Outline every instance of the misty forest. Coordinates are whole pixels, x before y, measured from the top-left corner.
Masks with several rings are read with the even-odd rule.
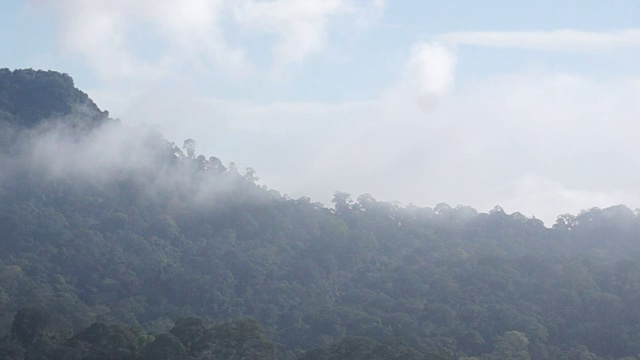
[[[640,349],[640,213],[622,205],[561,215],[547,228],[542,221],[496,207],[488,213],[442,203],[432,208],[378,201],[371,195],[336,192],[329,207],[305,197],[294,199],[260,183],[257,172],[197,151],[197,137],[174,145],[153,127],[129,127],[98,108],[89,96],[76,88],[70,75],[49,71],[2,69],[0,73],[0,359],[286,359],[319,360],[358,359],[597,360],[639,359]]]

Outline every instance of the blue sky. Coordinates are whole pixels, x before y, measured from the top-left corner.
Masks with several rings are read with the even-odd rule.
[[[169,139],[178,143],[189,136],[199,141],[198,151],[256,169],[264,184],[295,197],[306,195],[327,204],[334,190],[349,191],[355,196],[367,192],[381,200],[432,206],[439,202],[470,205],[484,211],[498,205],[552,222],[557,214],[622,203],[639,208],[640,159],[633,134],[640,130],[636,120],[640,114],[640,3],[636,1],[485,1],[225,0],[156,1],[6,0],[0,15],[0,62],[4,67],[53,69],[69,73],[97,103],[127,124],[156,124]]]

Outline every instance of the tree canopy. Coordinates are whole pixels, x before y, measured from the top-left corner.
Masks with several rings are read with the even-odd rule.
[[[30,147],[4,141],[0,153],[0,357],[10,359],[532,359],[636,359],[640,351],[640,213],[622,205],[562,215],[552,228],[518,213],[508,214],[498,207],[486,214],[464,206],[439,205],[429,208],[378,201],[368,193],[354,199],[347,193],[337,192],[331,209],[306,198],[292,199],[260,184],[254,170],[239,171],[233,162],[225,167],[219,158],[196,154],[195,140],[185,141],[185,152],[153,130],[136,130],[133,142],[123,134],[132,130],[107,120],[107,114],[94,107],[91,119],[104,119],[71,136],[59,136],[60,127],[42,128],[52,116],[84,122],[86,113],[73,113],[74,104],[95,105],[75,87],[69,76],[52,72],[0,70],[0,124],[13,127]],[[54,141],[53,150],[73,143],[71,155],[87,149],[88,155],[68,164],[54,154],[40,162],[32,150]],[[96,147],[113,153],[106,162],[90,144],[114,144],[124,152]]]

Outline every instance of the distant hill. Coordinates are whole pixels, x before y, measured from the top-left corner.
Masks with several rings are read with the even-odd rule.
[[[5,68],[0,70],[0,121],[19,127],[32,128],[39,125],[42,121],[53,118],[61,118],[75,115],[81,116],[84,121],[91,123],[96,123],[108,119],[109,115],[107,111],[101,111],[88,95],[75,87],[73,80],[69,75],[53,71],[47,71],[27,69],[23,70],[10,70]]]
[[[49,71],[0,70],[0,138],[15,146],[0,151],[0,359],[48,359],[193,360],[198,359],[403,360],[638,360],[640,352],[640,212],[622,205],[561,215],[551,229],[535,218],[506,213],[498,206],[485,214],[468,207],[439,204],[432,208],[382,202],[367,194],[352,199],[349,194],[336,192],[330,208],[306,198],[292,199],[258,183],[256,173],[196,153],[196,140],[186,139],[181,149],[151,129],[129,127],[109,119],[67,75]]]

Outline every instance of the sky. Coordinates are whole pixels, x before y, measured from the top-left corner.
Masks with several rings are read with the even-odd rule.
[[[256,170],[260,182],[293,198],[307,196],[328,206],[335,191],[351,192],[353,199],[367,192],[377,199],[430,207],[442,202],[488,211],[495,206],[544,220],[546,225],[552,225],[557,215],[619,204],[640,208],[640,65],[640,3],[636,0],[513,1],[255,0],[4,0],[0,20],[0,67],[48,69],[69,73],[79,88],[88,93],[97,104],[127,125],[145,124],[159,128],[166,138],[180,145],[187,137],[197,140],[197,152]]]

